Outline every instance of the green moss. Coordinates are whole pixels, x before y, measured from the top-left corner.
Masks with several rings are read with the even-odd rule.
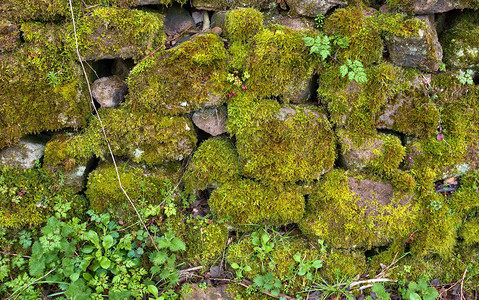
[[[245,63],[247,59],[249,51],[249,44],[244,42],[240,42],[234,41],[236,42],[233,42],[228,50],[229,55],[228,68],[231,70],[239,70],[243,71],[245,68]]]
[[[187,191],[199,190],[203,190],[209,187],[217,187],[222,184],[239,176],[240,172],[240,165],[238,155],[233,145],[229,139],[225,138],[212,138],[203,142],[198,148],[194,154],[184,178],[185,186]]]
[[[89,100],[85,93],[86,89],[80,68],[65,51],[62,45],[64,31],[61,26],[36,23],[24,23],[21,27],[26,42],[16,51],[0,55],[0,101],[0,148],[18,141],[20,136],[30,133],[36,133],[48,130],[56,130],[67,127],[77,128],[86,125],[86,118],[90,115]]]
[[[327,104],[331,122],[337,126],[344,128],[350,132],[355,144],[359,144],[364,143],[366,139],[376,136],[376,127],[387,104],[393,102],[395,98],[409,88],[412,75],[410,72],[387,63],[383,63],[379,65],[370,67],[366,69],[366,73],[369,80],[365,83],[351,82],[339,75],[339,69],[336,65],[331,67],[319,76],[319,82],[318,95],[323,103]]]
[[[20,2],[13,0],[4,0],[0,6],[0,14],[8,18],[8,19],[17,21],[28,20],[54,21],[65,17],[69,15],[69,5],[67,0],[54,0],[50,1],[36,0],[27,0]]]
[[[295,186],[279,184],[269,186],[246,179],[241,179],[225,183],[213,192],[209,200],[209,204],[213,212],[221,218],[227,218],[231,224],[237,225],[258,224],[279,225],[293,223],[299,221],[303,215],[304,211],[304,198]]]
[[[139,59],[150,53],[164,43],[166,39],[166,35],[164,34],[162,16],[158,14],[137,10],[133,10],[110,7],[102,7],[92,11],[92,12],[78,20],[77,32],[78,36],[78,42],[81,54],[85,60],[93,60],[118,57]],[[70,34],[66,41],[72,52],[75,52],[75,40],[73,34]]]
[[[84,197],[74,194],[73,191],[61,185],[61,182],[56,182],[40,169],[31,169],[23,170],[0,167],[0,226],[18,228],[27,225],[38,225],[45,221],[53,211],[55,205],[62,204],[71,201],[71,209],[68,214],[68,217],[72,217],[72,212],[76,217],[80,215],[86,205]]]
[[[203,265],[206,272],[210,266],[220,262],[225,248],[228,236],[228,231],[225,225],[212,220],[204,219],[190,219],[186,221],[186,229],[184,240],[186,244],[186,251],[183,258],[190,264],[194,266]]]
[[[118,165],[119,175],[124,189],[138,209],[146,208],[149,204],[154,205],[160,205],[163,201],[174,183],[178,180],[177,176],[172,175],[161,168],[152,168],[148,169],[124,163]],[[104,164],[89,174],[87,189],[85,193],[90,202],[90,207],[98,212],[109,212],[113,216],[124,222],[128,222],[137,221],[137,216],[129,201],[124,194],[119,185],[116,171],[113,164]],[[178,197],[174,193],[172,197]]]
[[[131,159],[135,162],[141,162],[150,165],[162,164],[167,161],[182,160],[192,152],[196,145],[197,140],[191,121],[184,117],[161,117],[153,113],[145,113],[139,114],[130,112],[126,109],[119,109],[111,110],[100,110],[107,137],[110,143],[111,148],[114,154],[120,156],[125,156]],[[92,121],[79,138],[72,140],[69,145],[72,153],[77,153],[80,157],[85,154],[92,153],[104,159],[108,158],[110,154],[97,118],[93,117]]]
[[[331,248],[327,253],[323,262],[323,266],[320,270],[319,275],[326,281],[330,284],[334,283],[338,278],[342,278],[346,277],[346,280],[349,279],[355,278],[356,276],[364,274],[367,267],[366,264],[366,258],[364,254],[360,252],[350,251],[341,249],[337,249]]]
[[[232,10],[226,13],[225,22],[225,36],[235,41],[245,42],[249,40],[259,31],[263,28],[263,14],[259,11],[255,9],[249,8],[244,8],[240,9]]]
[[[194,40],[183,43],[179,47],[163,52],[156,53],[153,58],[146,59],[133,69],[128,79],[130,94],[127,101],[128,105],[135,111],[153,111],[163,114],[174,115],[186,113],[204,106],[219,105],[224,102],[226,93],[225,85],[226,75],[226,60],[227,52],[220,37],[214,34],[198,35]]]
[[[9,21],[0,18],[0,52],[8,52],[14,50],[18,45],[20,41],[20,34],[18,26]]]
[[[265,29],[257,33],[252,39],[250,43],[250,50],[246,65],[246,70],[250,75],[248,82],[248,88],[260,98],[276,96],[281,98],[284,103],[297,102],[298,95],[307,90],[309,82],[315,70],[319,65],[319,58],[313,55],[309,55],[309,49],[306,47],[302,38],[306,36],[306,32],[296,31],[279,25],[275,25],[268,29]]]
[[[237,147],[240,158],[244,163],[242,173],[247,176],[262,180],[295,182],[301,180],[312,180],[317,179],[325,172],[333,167],[335,156],[335,139],[330,126],[323,112],[315,107],[283,106],[272,100],[255,101],[250,95],[238,95],[228,106],[228,127],[230,132],[235,134],[237,139]]]
[[[460,69],[473,68],[479,70],[479,42],[477,38],[479,34],[479,13],[471,11],[460,15],[454,22],[452,27],[443,34],[440,40],[444,51],[444,60],[448,68]]]
[[[344,171],[336,170],[327,173],[315,192],[311,196],[305,217],[300,224],[300,228],[304,233],[324,239],[331,245],[340,248],[352,248],[361,247],[370,248],[376,246],[385,245],[398,238],[407,235],[414,226],[417,216],[417,207],[410,194],[405,194],[395,190],[390,186],[367,180],[360,181],[354,178],[347,177]]]

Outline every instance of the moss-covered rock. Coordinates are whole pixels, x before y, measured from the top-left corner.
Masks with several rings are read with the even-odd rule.
[[[320,276],[327,282],[330,284],[334,283],[339,278],[346,278],[350,279],[355,277],[364,273],[367,268],[365,255],[362,252],[331,248],[326,253],[325,257],[323,261],[323,267],[319,271]]]
[[[386,43],[390,56],[391,62],[396,65],[400,66],[417,68],[426,72],[434,72],[438,70],[442,62],[443,51],[441,45],[438,40],[437,32],[434,23],[434,18],[430,18],[429,16],[421,16],[416,19],[417,23],[421,24],[417,29],[415,35],[408,37],[403,37],[393,33],[388,34],[386,37]]]
[[[10,144],[18,142],[18,138],[29,133],[37,133],[48,130],[56,130],[67,127],[75,128],[85,126],[87,118],[90,114],[89,101],[80,67],[73,61],[71,56],[65,52],[62,42],[65,31],[61,26],[36,23],[26,23],[21,26],[25,43],[16,51],[0,55],[0,104],[0,148]]]
[[[9,21],[4,19],[0,19],[0,53],[11,51],[17,47],[20,41],[20,33],[18,25],[15,24]]]
[[[207,188],[216,188],[220,185],[236,178],[240,175],[240,164],[238,155],[231,141],[227,138],[210,138],[202,143],[195,152],[186,173],[184,178],[185,186],[187,191],[199,190],[203,190]]]
[[[300,224],[300,228],[304,233],[324,239],[331,245],[340,248],[355,248],[360,247],[369,248],[388,244],[397,238],[407,236],[412,229],[418,216],[418,208],[410,193],[406,193],[395,190],[391,184],[347,176],[344,171],[336,170],[325,175],[324,180],[318,185],[317,189],[311,196],[305,217]]]
[[[31,20],[48,21],[57,20],[65,17],[70,14],[69,9],[69,5],[67,0],[54,0],[50,1],[36,0],[28,0],[20,2],[13,0],[4,0],[0,5],[0,14],[3,16],[16,21]]]
[[[391,8],[410,13],[415,14],[423,15],[424,14],[432,14],[441,13],[456,9],[460,9],[469,8],[477,6],[477,3],[474,5],[475,0],[452,1],[448,0],[443,0],[439,1],[435,0],[421,0],[417,1],[405,0],[388,0],[387,5]]]
[[[444,48],[444,60],[449,70],[450,69],[468,69],[470,68],[479,70],[479,41],[477,37],[479,34],[479,12],[469,12],[461,15],[455,20],[453,26],[445,32],[441,38],[441,42]]]
[[[173,197],[167,201],[178,201],[178,194],[169,194],[174,184],[179,181],[179,177],[181,173],[181,169],[178,163],[151,168],[146,168],[124,163],[120,163],[118,167],[119,174],[122,185],[129,197],[138,209],[145,208],[149,205],[159,205],[166,202],[165,197]],[[126,222],[137,221],[137,216],[131,204],[120,187],[117,176],[117,173],[113,164],[104,164],[90,173],[87,185],[87,189],[85,193],[90,202],[90,207],[98,212],[108,212],[117,219]]]
[[[157,53],[153,56],[143,61],[132,70],[128,79],[130,94],[126,104],[136,111],[153,111],[163,114],[172,115],[183,114],[202,107],[222,104],[225,100],[226,92],[225,82],[226,78],[226,50],[220,37],[213,34],[200,35],[176,48],[166,51]]]
[[[43,167],[50,175],[58,180],[63,180],[65,185],[77,192],[81,191],[85,186],[88,172],[93,162],[94,157],[92,152],[85,149],[76,149],[72,148],[75,144],[74,140],[78,139],[78,135],[70,132],[63,132],[54,135],[50,141],[46,144],[45,153],[43,160]],[[80,150],[80,152],[75,152],[75,150]]]
[[[306,47],[302,38],[306,36],[306,32],[300,31],[295,31],[290,28],[277,25],[259,32],[253,37],[250,43],[245,69],[250,76],[247,82],[248,89],[261,98],[268,97],[280,97],[284,103],[294,102],[297,103],[307,101],[310,82],[314,72],[319,65],[319,58],[309,54],[309,49]]]
[[[0,167],[0,226],[7,227],[14,227],[18,228],[27,225],[38,225],[45,221],[54,209],[59,209],[56,205],[67,205],[66,202],[71,202],[69,205],[70,210],[67,216],[80,216],[86,204],[85,198],[74,194],[72,190],[61,185],[61,182],[55,181],[40,169],[33,168],[25,170]]]
[[[200,10],[216,11],[220,11],[230,9],[241,7],[249,7],[257,9],[274,9],[278,3],[274,0],[233,0],[229,1],[217,0],[192,0],[192,6]]]
[[[80,52],[84,60],[95,60],[117,58],[130,58],[139,59],[151,52],[162,45],[167,38],[163,31],[163,16],[155,13],[111,7],[102,7],[92,11],[78,20],[77,30],[79,47]],[[75,40],[73,34],[70,34],[67,41],[71,51],[75,51]]]
[[[401,145],[401,141],[395,136],[384,134],[380,134],[375,137],[368,138],[361,144],[356,144],[350,136],[350,133],[344,130],[340,130],[338,134],[341,150],[340,162],[349,170],[357,171],[362,170],[368,170],[376,172],[380,174],[387,174],[391,173],[398,168],[405,155],[405,148]]]
[[[230,39],[234,41],[246,42],[250,39],[259,31],[263,28],[263,15],[260,11],[250,8],[241,8],[243,9],[238,9],[227,12],[225,18],[225,36]]]
[[[203,265],[206,269],[210,266],[221,261],[224,250],[225,249],[228,236],[228,231],[225,224],[216,222],[217,221],[206,219],[187,219],[185,227],[185,233],[184,240],[186,244],[186,251],[184,254],[184,259],[190,264],[194,266]]]
[[[112,150],[115,155],[128,157],[135,162],[145,163],[149,165],[161,164],[167,161],[182,160],[194,150],[197,141],[192,122],[188,118],[182,117],[161,117],[154,113],[133,113],[128,110],[124,109],[112,109],[100,110],[100,115],[102,119],[106,134]],[[110,155],[100,124],[97,118],[93,117],[93,119],[80,137],[71,141],[71,152],[76,153],[82,157],[92,153],[104,159],[109,157]]]
[[[304,213],[304,198],[296,186],[287,184],[266,185],[247,179],[241,179],[228,182],[222,185],[217,189],[213,191],[209,200],[209,204],[213,212],[220,218],[225,218],[231,224],[242,228],[246,225],[255,224],[282,225],[297,222],[301,219]]]
[[[318,178],[333,167],[335,156],[335,138],[330,125],[324,113],[316,107],[282,106],[277,102],[272,100],[255,100],[249,95],[241,94],[229,104],[229,115],[228,124],[230,132],[236,135],[238,152],[244,164],[242,172],[247,176],[262,180],[295,182],[301,180],[313,180]]]
[[[343,5],[347,4],[347,1],[335,0],[322,1],[308,0],[286,0],[287,4],[293,13],[298,15],[305,16],[313,18],[320,14],[324,15],[331,9],[339,5]]]

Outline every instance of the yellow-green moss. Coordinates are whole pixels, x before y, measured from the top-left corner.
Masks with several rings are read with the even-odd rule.
[[[150,53],[164,43],[166,36],[163,30],[163,25],[162,16],[158,14],[138,10],[134,10],[110,7],[102,7],[92,11],[78,20],[77,30],[80,52],[83,58],[87,60],[95,59],[115,58],[119,57],[124,58],[132,58],[139,59]],[[75,51],[75,40],[73,34],[70,34],[67,39],[67,43],[71,51]],[[71,27],[69,32],[73,32],[73,27]]]
[[[259,101],[255,100],[249,95],[241,95],[236,97],[228,106],[228,127],[231,133],[235,133],[237,140],[237,147],[240,158],[244,163],[242,171],[244,175],[262,180],[295,182],[301,180],[312,180],[317,179],[324,173],[333,167],[335,156],[335,139],[330,125],[322,111],[316,107],[282,106],[274,100],[265,100]]]
[[[0,113],[0,148],[18,141],[20,136],[30,133],[36,133],[48,130],[56,130],[67,127],[83,127],[86,123],[86,119],[90,115],[89,100],[85,93],[86,89],[80,68],[65,51],[62,44],[62,39],[64,32],[61,26],[36,23],[24,23],[21,27],[26,42],[16,51],[0,55]]]
[[[192,152],[196,145],[197,139],[191,121],[184,117],[161,117],[153,113],[132,113],[125,109],[117,109],[111,110],[99,110],[107,136],[114,154],[120,156],[125,156],[136,162],[141,162],[151,165],[161,164],[167,161],[182,160]],[[80,137],[71,141],[71,152],[80,154],[93,152],[96,155],[102,158],[108,158],[110,154],[97,118],[93,117],[92,120]]]
[[[418,207],[412,199],[410,194],[405,194],[391,189],[392,194],[388,194],[385,199],[377,199],[374,190],[360,192],[365,194],[364,199],[350,189],[351,184],[358,185],[365,184],[367,185],[372,183],[348,177],[343,171],[335,170],[326,174],[322,182],[318,185],[317,189],[310,197],[309,203],[305,217],[300,224],[300,228],[304,233],[324,239],[332,246],[340,248],[350,248],[362,247],[369,248],[387,244],[395,239],[409,234],[414,226],[417,216]],[[380,188],[387,188],[385,185]]]
[[[158,205],[165,201],[165,197],[178,179],[178,174],[172,174],[161,168],[155,168],[149,169],[123,163],[118,165],[122,185],[132,201],[138,209],[145,208],[149,204],[154,205]],[[116,218],[125,222],[134,221],[138,218],[130,203],[119,186],[116,170],[112,164],[104,164],[89,174],[87,189],[85,193],[90,202],[90,207],[98,212],[109,212]],[[175,193],[171,196],[178,198]],[[180,169],[178,164],[176,169]]]
[[[183,43],[179,47],[163,52],[159,52],[137,65],[130,74],[128,81],[130,94],[127,101],[128,105],[135,111],[154,111],[162,114],[173,115],[186,113],[204,106],[221,104],[225,101],[226,60],[227,52],[220,37],[214,34],[198,35],[194,40]]]
[[[366,258],[364,254],[360,252],[331,248],[325,256],[323,263],[323,267],[319,271],[319,275],[326,281],[330,284],[334,283],[338,278],[342,278],[351,279],[363,274],[366,270]]]
[[[246,70],[250,75],[248,82],[248,89],[261,98],[275,96],[280,97],[284,103],[295,101],[299,94],[305,91],[309,82],[314,72],[319,65],[319,57],[309,54],[309,49],[306,47],[302,38],[306,36],[306,32],[298,31],[278,25],[276,25],[258,32],[252,39],[246,65]]]
[[[71,201],[71,209],[69,213],[70,218],[72,213],[76,216],[80,216],[86,203],[84,197],[76,195],[69,189],[61,185],[61,182],[56,182],[41,170],[36,168],[24,170],[0,167],[0,226],[17,228],[27,225],[37,225],[45,221],[52,212],[55,205]]]
[[[210,266],[221,261],[224,250],[226,246],[226,242],[228,237],[228,231],[225,225],[216,221],[205,219],[188,219],[186,222],[186,230],[184,240],[186,244],[186,251],[183,258],[190,264],[194,266],[201,265],[205,267],[206,272]]]
[[[187,191],[203,190],[209,187],[217,187],[222,184],[239,176],[240,172],[240,165],[237,152],[230,140],[226,138],[212,138],[203,142],[198,148],[194,154],[184,178],[185,186]]]
[[[249,40],[259,31],[263,28],[263,14],[259,11],[255,9],[249,8],[242,8],[226,12],[225,20],[225,36],[235,41],[245,42]]]
[[[226,218],[229,223],[239,226],[244,225],[255,224],[282,225],[297,222],[302,218],[304,211],[304,198],[294,185],[277,184],[268,186],[248,179],[239,179],[223,184],[210,195],[209,204],[213,212],[220,218]]]
[[[0,17],[0,52],[7,52],[11,51],[17,47],[20,41],[20,34],[18,26],[7,20],[1,19]]]

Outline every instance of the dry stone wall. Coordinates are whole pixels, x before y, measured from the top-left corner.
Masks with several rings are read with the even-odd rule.
[[[71,189],[70,194],[90,200],[82,207],[109,213],[123,223],[134,222],[135,215],[118,187],[109,149],[121,166],[119,170],[125,187],[139,205],[161,205],[162,190],[174,187],[176,200],[183,191],[198,198],[184,213],[197,217],[210,216],[221,223],[217,247],[224,249],[226,230],[249,233],[258,225],[295,228],[295,240],[286,243],[282,253],[318,245],[318,239],[329,246],[321,276],[333,279],[335,271],[350,276],[379,271],[382,264],[390,264],[396,252],[411,252],[390,276],[415,279],[420,275],[404,272],[411,265],[444,282],[461,279],[464,263],[479,273],[478,240],[479,182],[479,6],[478,0],[450,1],[324,1],[320,0],[241,1],[195,0],[185,4],[172,1],[74,1],[77,39],[74,32],[67,0],[29,1],[5,0],[0,5],[0,165],[0,186],[22,185],[10,177],[11,170],[39,168]],[[8,228],[42,224],[51,210],[41,205],[32,206],[35,197],[15,206],[0,196],[0,226]],[[251,241],[230,245],[226,260],[240,264],[242,253],[253,253]],[[76,52],[76,42],[89,79],[85,79]],[[312,47],[305,43],[309,37],[323,42]],[[214,259],[200,249],[195,254]],[[270,269],[282,279],[279,267]]]

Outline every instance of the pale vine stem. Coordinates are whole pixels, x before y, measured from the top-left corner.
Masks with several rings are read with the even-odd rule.
[[[14,291],[13,294],[7,299],[12,299],[14,300],[18,298],[18,297],[21,293],[23,291],[29,287],[30,286],[34,284],[47,276],[51,273],[57,269],[55,267],[48,272],[39,278],[38,278],[32,282]],[[12,297],[15,295],[15,297],[13,298]],[[18,294],[15,293],[19,292],[18,293]]]
[[[109,141],[101,118],[95,105],[94,102],[88,76],[85,69],[81,55],[79,49],[75,18],[73,9],[72,0],[69,0],[69,4],[72,20],[75,41],[75,45],[76,51],[87,85],[91,102],[95,112],[101,128],[102,133],[107,145],[109,152],[113,162],[116,173],[119,186],[123,193],[130,203],[138,217],[140,221],[148,235],[153,245],[158,252],[159,250],[151,234],[138,211],[134,203],[126,191],[123,187],[120,176],[116,161]]]

